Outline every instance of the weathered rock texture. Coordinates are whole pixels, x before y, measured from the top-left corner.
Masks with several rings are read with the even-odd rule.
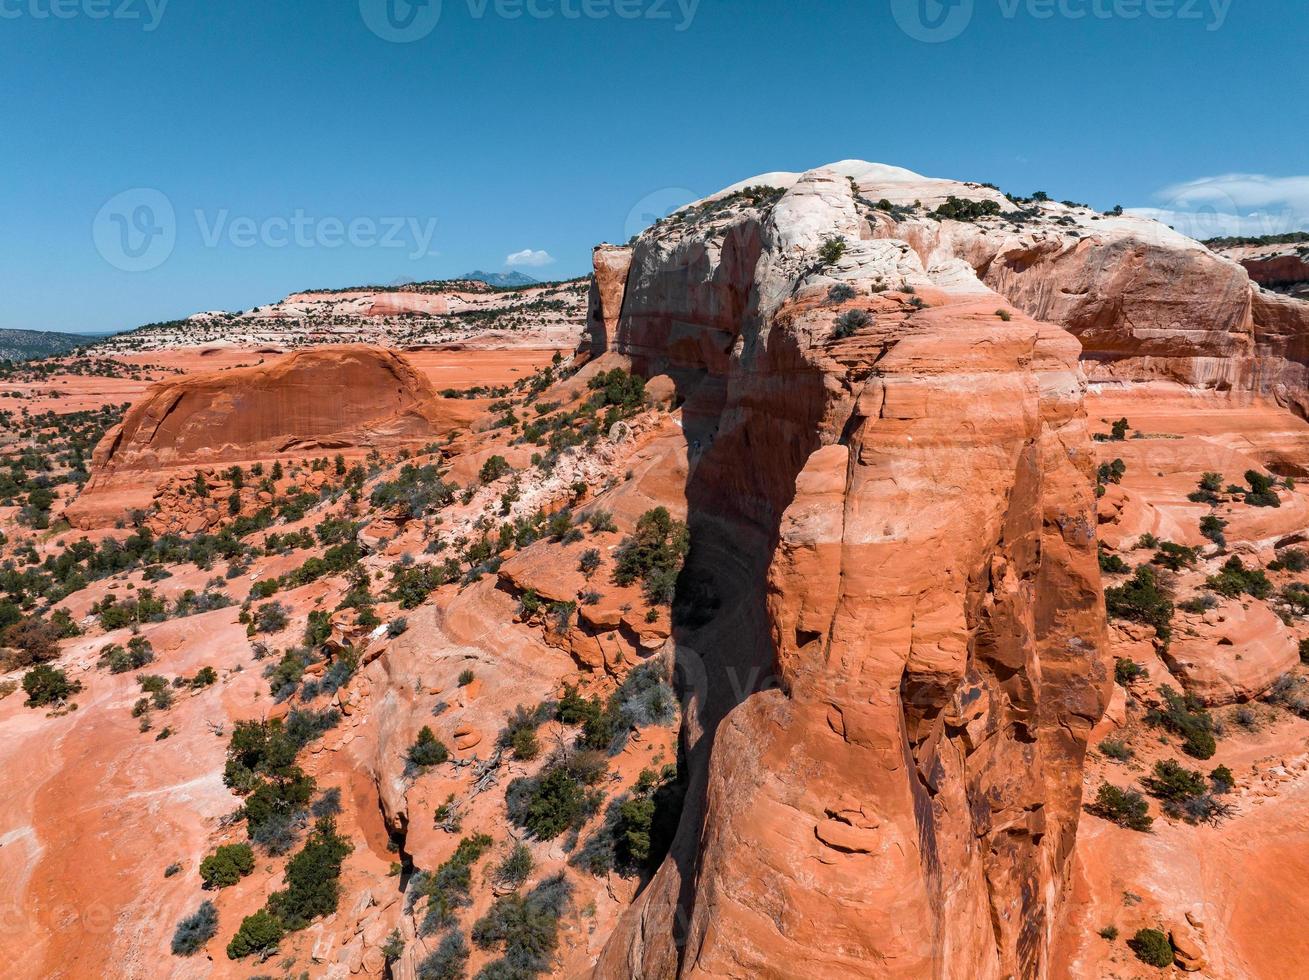
[[[907,242],[878,236],[880,220],[843,174],[826,168],[794,179],[781,200],[701,205],[636,242],[620,319],[597,339],[647,376],[667,373],[677,384],[691,464],[687,488],[692,544],[675,620],[679,664],[699,710],[683,731],[693,782],[674,851],[607,945],[596,972],[601,977],[1041,977],[1078,818],[1084,745],[1108,698],[1091,469],[1076,340],[1063,330],[1013,312],[960,261],[928,269]],[[903,188],[923,199],[925,190],[889,168],[867,168],[869,179],[886,178],[873,200]],[[825,239],[838,234],[848,242],[844,255],[825,267],[817,255]]]
[[[67,514],[75,524],[91,524],[108,514],[120,516],[126,503],[146,504],[165,474],[186,467],[212,467],[291,454],[305,455],[421,445],[453,427],[452,411],[402,354],[379,348],[351,344],[333,348],[301,351],[268,365],[192,376],[154,385],[95,449],[92,479]]]
[[[1217,247],[1216,251],[1233,260],[1241,263],[1250,275],[1251,279],[1262,286],[1303,298],[1309,298],[1309,243],[1276,243],[1272,244]]]
[[[1062,325],[1082,342],[1084,366],[1092,381],[1160,378],[1221,391],[1238,390],[1271,397],[1303,416],[1309,415],[1309,304],[1261,289],[1239,264],[1158,223],[1128,215],[1114,216],[1051,202],[1035,202],[1015,219],[998,215],[973,222],[942,220],[920,214],[879,216],[877,234],[911,242],[930,272],[944,272],[961,259],[989,286],[1035,318]],[[960,185],[959,197],[981,199],[986,190]],[[1007,201],[1001,207],[1011,215],[1013,205]]]
[[[606,341],[616,330],[621,310],[626,281],[632,259],[632,250],[627,247],[602,244],[593,250],[594,275],[590,286],[588,320],[589,353],[594,357],[604,353]]]

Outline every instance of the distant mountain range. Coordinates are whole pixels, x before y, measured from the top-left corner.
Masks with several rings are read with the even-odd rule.
[[[481,271],[474,271],[458,278],[483,282],[496,287],[522,287],[536,285],[541,281],[517,271],[513,271],[506,273],[493,273]]]
[[[0,359],[9,360],[24,360],[58,355],[102,340],[103,336],[90,336],[48,331],[41,331],[17,329],[0,329]]]

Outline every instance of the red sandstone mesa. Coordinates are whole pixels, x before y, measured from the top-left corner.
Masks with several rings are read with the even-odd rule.
[[[156,384],[136,403],[120,425],[109,432],[94,453],[93,478],[67,515],[76,524],[87,527],[134,506],[145,506],[167,474],[181,470],[221,466],[294,454],[300,456],[421,446],[466,420],[471,411],[457,402],[439,398],[428,381],[400,353],[375,347],[345,345],[297,352],[267,365],[192,376]]]

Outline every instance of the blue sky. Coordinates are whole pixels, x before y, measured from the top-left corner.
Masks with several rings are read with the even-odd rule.
[[[302,288],[447,277],[475,269],[506,269],[508,257],[539,279],[586,273],[595,241],[627,239],[635,221],[753,174],[859,157],[904,166],[925,174],[995,182],[1007,190],[1174,212],[1209,207],[1239,213],[1217,224],[1270,232],[1308,221],[1309,13],[1302,0],[783,0],[530,0],[437,0],[415,7],[393,0],[0,0],[0,327],[101,331],[217,308],[244,309]]]

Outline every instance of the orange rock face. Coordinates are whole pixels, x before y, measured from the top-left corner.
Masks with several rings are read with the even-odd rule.
[[[1079,815],[1082,752],[1108,696],[1089,446],[1076,341],[1061,329],[1018,316],[996,319],[997,295],[942,287],[901,248],[874,241],[843,177],[820,170],[803,176],[765,219],[748,209],[729,227],[648,234],[637,244],[615,343],[644,375],[668,374],[678,386],[692,459],[688,490],[693,548],[687,576],[724,612],[677,638],[680,662],[699,699],[701,728],[687,732],[693,786],[674,852],[611,939],[600,960],[597,976],[784,977],[849,977],[1040,976]],[[844,235],[848,249],[835,268],[815,273],[814,252],[832,235]],[[904,271],[919,284],[916,297],[869,291]],[[838,282],[852,291],[833,303]]]
[[[610,348],[612,338],[619,322],[628,273],[632,263],[632,250],[628,247],[600,245],[593,252],[594,274],[590,289],[587,332],[583,342],[592,356],[598,356]]]
[[[89,526],[147,502],[166,473],[198,467],[211,467],[294,454],[303,455],[423,445],[452,428],[466,408],[438,397],[429,382],[400,353],[362,345],[300,351],[269,365],[187,377],[154,385],[95,449],[94,476],[67,515],[77,526]]]

